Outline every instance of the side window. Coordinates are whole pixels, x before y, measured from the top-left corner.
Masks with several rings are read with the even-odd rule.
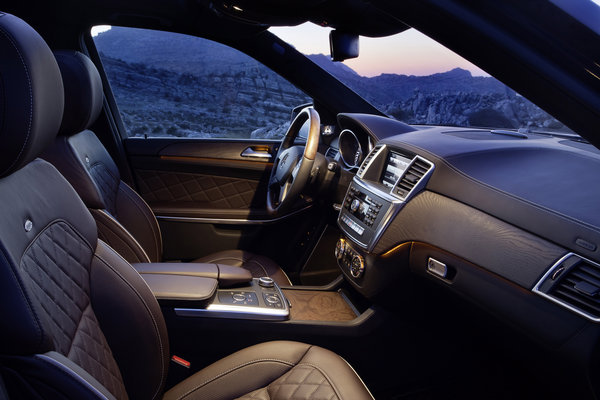
[[[312,101],[306,95],[275,73],[252,58],[232,48],[206,39],[175,33],[114,26],[91,30],[93,37],[119,108],[129,137],[185,137],[194,138],[277,139],[283,136],[289,124],[292,107]]]

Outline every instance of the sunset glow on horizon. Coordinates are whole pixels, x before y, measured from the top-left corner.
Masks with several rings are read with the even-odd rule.
[[[424,76],[448,71],[457,67],[468,70],[475,76],[490,76],[487,73],[428,37],[413,29],[389,37],[377,38],[360,37],[360,54],[358,58],[342,62],[360,75],[370,77],[386,73]],[[311,23],[307,23],[294,27],[273,27],[268,30],[293,46],[299,51],[305,54],[322,54],[329,55],[329,33],[331,29],[323,28]]]

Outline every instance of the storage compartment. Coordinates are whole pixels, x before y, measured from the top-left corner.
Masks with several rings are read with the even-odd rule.
[[[156,273],[148,274],[142,273],[141,275],[148,285],[161,306],[166,307],[205,307],[215,295],[218,285],[217,279],[195,276],[187,276],[168,274],[160,274]]]
[[[211,278],[217,280],[219,287],[225,288],[248,283],[252,280],[252,276],[250,272],[243,268],[223,264],[203,263],[170,263],[163,262],[159,263],[136,263],[131,265],[141,274],[146,275],[156,274],[162,275],[198,277]]]

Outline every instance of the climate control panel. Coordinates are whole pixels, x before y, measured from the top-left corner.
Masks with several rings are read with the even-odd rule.
[[[352,277],[359,278],[363,275],[365,269],[365,265],[363,256],[353,249],[347,240],[340,238],[337,243],[335,249],[335,255],[340,267],[349,272]]]

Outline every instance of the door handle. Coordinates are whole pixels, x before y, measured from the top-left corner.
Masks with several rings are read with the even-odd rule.
[[[269,150],[262,150],[258,151],[251,147],[247,147],[241,154],[242,157],[256,158],[261,159],[266,161],[271,160],[271,154],[267,151]]]

